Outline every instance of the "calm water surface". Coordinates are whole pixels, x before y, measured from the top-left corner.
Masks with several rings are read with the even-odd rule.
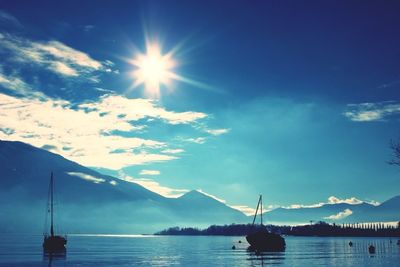
[[[285,252],[277,253],[265,253],[260,256],[246,250],[248,245],[244,237],[221,237],[213,236],[209,237],[173,236],[104,236],[72,235],[68,236],[68,249],[65,255],[48,256],[43,254],[41,244],[43,236],[9,235],[0,235],[0,266],[70,266],[91,267],[116,266],[120,267],[133,266],[269,266],[273,265],[286,266],[400,266],[400,246],[396,245],[397,239],[381,238],[330,238],[308,237],[286,237],[287,248]],[[369,243],[376,246],[376,254],[372,256],[368,253]],[[353,247],[347,246],[350,240],[354,243]],[[236,249],[232,250],[234,244]]]

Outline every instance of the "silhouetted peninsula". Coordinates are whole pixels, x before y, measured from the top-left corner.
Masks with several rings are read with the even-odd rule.
[[[245,236],[256,227],[261,229],[265,229],[271,232],[285,235],[300,236],[349,236],[372,237],[400,237],[400,221],[395,228],[395,226],[384,225],[383,223],[369,224],[343,224],[339,225],[326,223],[322,221],[314,224],[297,226],[279,226],[273,225],[259,226],[261,225],[253,226],[250,224],[235,224],[219,226],[217,225],[213,225],[205,229],[201,229],[188,227],[184,228],[174,227],[155,233],[157,235],[206,235],[229,236]]]

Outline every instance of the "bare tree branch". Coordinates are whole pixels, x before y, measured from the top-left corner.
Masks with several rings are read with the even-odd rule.
[[[393,154],[393,158],[389,161],[387,162],[391,165],[396,165],[400,166],[400,141],[391,140],[390,144],[390,148],[392,149]]]

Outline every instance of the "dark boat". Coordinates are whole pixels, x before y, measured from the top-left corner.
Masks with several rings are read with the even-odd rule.
[[[286,246],[284,238],[278,234],[269,232],[263,225],[262,216],[263,211],[262,206],[262,196],[260,195],[255,214],[253,220],[252,225],[253,227],[253,231],[249,233],[246,237],[246,239],[250,245],[250,250],[261,251],[284,251]],[[256,227],[255,222],[259,208],[260,208],[260,215],[261,221],[260,226]]]
[[[48,211],[50,214],[51,223],[50,230],[50,234],[46,233],[44,235],[43,248],[45,252],[62,252],[66,250],[65,246],[67,242],[66,236],[55,235],[54,230],[54,184],[53,173],[51,173],[50,183],[49,190],[49,205]]]

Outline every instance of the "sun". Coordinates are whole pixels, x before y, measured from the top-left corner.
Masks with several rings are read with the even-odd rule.
[[[181,56],[185,53],[181,50],[185,42],[181,42],[172,47],[173,48],[164,54],[161,47],[161,43],[145,35],[145,52],[140,51],[134,47],[133,50],[133,56],[128,58],[123,57],[123,60],[130,64],[133,68],[133,70],[129,70],[129,76],[133,79],[133,83],[127,89],[128,92],[143,85],[144,89],[144,96],[151,98],[161,98],[161,89],[167,89],[169,92],[173,90],[173,81],[186,84],[198,88],[216,92],[220,92],[219,90],[213,87],[194,79],[176,73],[177,66],[182,67]],[[189,51],[194,48],[188,47],[183,51]],[[179,56],[179,65],[178,61],[174,58]]]
[[[172,58],[172,53],[168,53],[163,56],[160,46],[156,43],[147,45],[145,54],[141,53],[137,53],[135,57],[131,62],[135,67],[133,74],[135,81],[134,87],[136,87],[143,84],[145,88],[147,94],[154,96],[159,96],[160,94],[161,85],[170,85],[172,79],[176,79],[177,74],[173,72],[174,67],[176,66],[176,62]]]

